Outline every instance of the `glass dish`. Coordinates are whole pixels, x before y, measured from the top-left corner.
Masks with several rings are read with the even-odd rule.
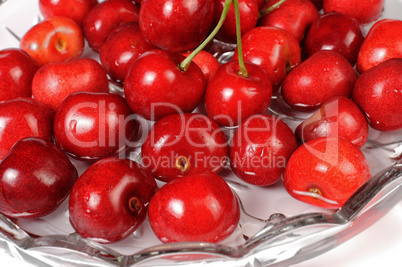
[[[239,180],[227,167],[220,173],[238,196],[242,211],[240,222],[235,232],[226,240],[219,244],[193,242],[187,243],[162,244],[154,235],[147,221],[133,234],[125,240],[109,245],[103,245],[80,238],[74,231],[68,221],[67,200],[53,213],[40,219],[30,220],[10,220],[0,214],[0,248],[8,253],[35,265],[44,266],[202,266],[208,265],[231,266],[286,266],[309,259],[325,252],[341,244],[372,225],[400,201],[402,194],[402,130],[391,132],[380,132],[370,129],[369,140],[362,149],[369,163],[373,178],[363,186],[337,211],[320,209],[297,201],[288,195],[280,182],[270,187],[259,187],[246,184]],[[0,0],[0,49],[19,46],[18,38],[41,19],[37,1],[23,0]],[[281,96],[274,96],[269,112],[279,116],[293,129],[309,114],[299,113],[289,113],[281,104]],[[392,18],[401,18],[402,1],[386,0],[383,17]],[[223,63],[231,58],[233,47],[215,41],[212,49]],[[88,167],[86,163],[72,160],[81,174]],[[97,58],[97,55],[87,48],[83,56]],[[130,157],[138,160],[139,148]],[[119,87],[111,84],[111,89],[119,91]],[[143,120],[144,125],[149,129],[150,123]],[[224,130],[230,135],[234,129]]]

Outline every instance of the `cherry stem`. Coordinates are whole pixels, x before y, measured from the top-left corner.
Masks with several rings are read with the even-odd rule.
[[[140,212],[142,205],[142,203],[140,199],[134,196],[129,199],[129,208],[131,212],[135,215],[138,215],[139,211]]]
[[[287,0],[281,0],[271,6],[264,10],[260,11],[258,16],[259,18],[271,12],[275,9],[277,8]]]
[[[239,5],[238,0],[232,0],[235,12],[236,30],[237,49],[238,54],[239,70],[238,74],[241,76],[245,77],[249,77],[249,75],[245,66],[242,49],[241,34],[241,27],[240,16]]]
[[[190,166],[190,163],[186,156],[179,156],[176,160],[175,165],[176,169],[180,170],[183,174],[184,173],[189,170]]]
[[[230,5],[232,1],[230,0],[225,0],[224,7],[220,18],[215,28],[214,29],[204,41],[189,55],[180,63],[179,68],[183,71],[187,71],[188,68],[190,64],[193,59],[200,51],[204,49],[209,42],[213,39],[218,32],[222,26],[226,18]]]

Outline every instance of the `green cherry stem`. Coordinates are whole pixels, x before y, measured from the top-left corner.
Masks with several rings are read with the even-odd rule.
[[[206,39],[189,55],[180,63],[179,68],[183,71],[187,71],[188,68],[190,64],[193,59],[200,51],[204,49],[207,44],[213,39],[218,32],[222,26],[227,16],[229,9],[232,0],[225,0],[224,7],[220,18],[215,28],[214,29]]]
[[[241,34],[240,16],[239,5],[238,0],[232,0],[235,12],[236,30],[237,47],[239,67],[239,71],[238,74],[245,77],[249,77],[249,75],[245,66],[242,49]]]
[[[271,12],[275,9],[277,8],[287,0],[281,0],[271,6],[264,10],[260,11],[258,16],[259,18]]]

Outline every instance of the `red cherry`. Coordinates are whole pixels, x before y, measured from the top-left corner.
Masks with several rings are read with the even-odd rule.
[[[78,24],[81,25],[85,17],[89,12],[98,2],[97,0],[39,0],[39,8],[42,14],[46,18],[48,18],[56,16],[60,16],[67,17],[73,20]]]
[[[40,138],[26,138],[17,142],[13,147],[8,155],[0,164],[0,212],[10,217],[17,218],[36,218],[44,216],[54,211],[63,201],[67,196],[78,176],[77,171],[65,154],[55,145],[51,141],[46,141]]]
[[[280,28],[285,30],[289,32],[300,42],[301,42],[307,30],[311,25],[315,21],[319,18],[319,14],[316,8],[313,3],[309,0],[288,0],[283,3],[277,8],[267,14],[260,17],[258,22],[258,26],[271,26]],[[267,0],[261,10],[264,10],[276,4],[280,0]]]
[[[342,96],[338,96],[327,99],[315,113],[301,123],[296,129],[296,135],[303,143],[319,137],[341,137],[351,142],[359,148],[363,146],[366,142],[368,137],[368,125],[364,115],[358,106],[353,101]]]
[[[25,33],[20,42],[20,48],[28,54],[41,66],[53,62],[61,62],[78,58],[82,54],[84,47],[84,37],[80,26],[71,19],[64,17],[52,17],[35,25]]]
[[[257,27],[244,34],[241,39],[242,43],[244,60],[250,62],[259,66],[267,73],[270,80],[271,80],[273,91],[277,91],[289,71],[301,62],[301,54],[299,42],[287,31],[274,27]],[[233,58],[234,61],[238,58],[237,49],[236,49]]]
[[[201,50],[192,60],[201,70],[203,72],[205,80],[206,81],[208,82],[210,77],[215,73],[218,68],[219,68],[220,64],[217,58],[207,51]],[[183,54],[186,58],[189,54],[190,56],[191,51]]]
[[[107,0],[94,6],[85,18],[83,22],[83,29],[85,37],[90,47],[95,51],[99,52],[100,49],[104,41],[111,32],[119,25],[128,22],[138,22],[139,8],[132,0]]]
[[[20,97],[31,97],[32,93],[32,89],[31,89],[33,77],[38,68],[37,64],[30,56],[20,49],[15,49],[11,48],[9,49],[5,49],[0,51],[0,101],[11,100]]]
[[[132,233],[142,224],[145,219],[148,205],[151,198],[157,189],[157,185],[152,175],[140,165],[135,162],[128,159],[108,158],[99,161],[89,167],[79,178],[72,188],[69,201],[69,212],[71,224],[78,234],[83,237],[102,243],[109,243],[118,241],[124,239]]]
[[[250,116],[256,114],[265,113],[270,103],[272,93],[271,84],[266,73],[259,67],[251,63],[245,62],[246,68],[250,76],[246,77],[239,74],[239,66],[237,61],[231,61],[219,67],[213,76],[209,80],[205,94],[205,106],[207,114],[217,122],[220,126],[237,126],[244,120]]]
[[[353,193],[371,177],[368,164],[362,152],[354,145],[348,141],[342,138],[328,138],[324,137],[315,139],[303,144],[293,153],[288,162],[283,177],[283,183],[288,193],[293,197],[303,202],[313,205],[325,208],[340,208]]]
[[[182,55],[163,50],[155,49],[145,53],[132,64],[128,72],[124,85],[124,89],[126,100],[130,107],[136,114],[140,115],[149,120],[157,120],[168,115],[178,113],[190,113],[196,108],[204,93],[205,87],[205,80],[202,72],[195,63],[191,63],[187,71],[182,71],[179,67],[180,62],[186,58]]]
[[[384,19],[376,22],[371,28],[362,44],[358,54],[357,65],[357,70],[361,73],[389,59],[396,58],[402,58],[402,20]]]
[[[382,13],[385,0],[368,0],[364,1],[356,0],[323,0],[323,7],[324,13],[329,13],[333,11],[340,13],[344,13],[349,15],[355,18],[362,23],[369,23],[374,21],[378,19]]]
[[[320,50],[330,50],[335,51],[343,55],[353,66],[356,62],[358,53],[364,38],[361,25],[353,18],[346,14],[333,12],[323,15],[314,23],[313,23],[308,32],[304,41],[304,52],[309,56]]]
[[[242,123],[236,131],[232,139],[230,147],[230,162],[232,170],[239,178],[248,183],[256,185],[265,186],[276,183],[280,179],[289,158],[298,145],[297,140],[292,130],[284,122],[277,118],[267,115],[254,115]]]
[[[181,178],[171,181],[158,190],[150,202],[149,211],[149,219],[151,227],[159,239],[164,243],[193,241],[208,242],[219,242],[223,240],[233,233],[238,224],[240,215],[239,206],[236,198],[227,184],[219,175],[212,173],[199,173],[197,174],[190,174]]]
[[[394,59],[390,59],[377,65],[361,74],[357,80],[353,92],[353,100],[358,104],[365,114],[368,121],[371,127],[377,130],[384,131],[392,131],[402,128],[402,58],[398,58]]]
[[[240,21],[241,25],[240,27],[241,31],[241,35],[256,27],[257,22],[258,18],[258,3],[254,0],[239,0],[239,7]],[[229,9],[225,20],[221,28],[216,36],[216,38],[225,42],[232,43],[236,43],[236,32],[235,13],[233,4]],[[215,9],[214,24],[217,24],[221,16],[221,14],[224,8],[225,0],[215,0]]]
[[[285,102],[295,109],[303,111],[310,111],[319,107],[324,101],[333,96],[343,96],[350,97],[357,78],[357,75],[351,64],[340,54],[336,52],[328,50],[320,50],[295,68],[285,79],[282,86],[282,94]]]
[[[130,66],[140,55],[147,51],[156,48],[146,41],[139,28],[138,23],[134,22],[128,22],[116,27],[114,31],[108,36],[102,45],[99,53],[100,57],[100,60],[106,71],[111,77],[115,81],[123,82]]]
[[[52,138],[53,112],[40,102],[31,98],[16,98],[18,99],[0,102],[0,160],[6,156],[13,145],[22,138],[31,137],[38,137],[50,141]]]
[[[211,119],[201,114],[192,113],[190,114],[174,114],[163,118],[154,124],[147,137],[142,147],[142,157],[143,163],[148,169],[152,171],[154,177],[162,181],[166,182],[185,175],[191,171],[209,171],[217,173],[223,168],[227,161],[228,151],[228,143],[224,134],[217,124]]]
[[[172,0],[168,1],[162,0],[148,0],[141,3],[140,15],[139,22],[140,28],[145,38],[151,43],[159,48],[173,52],[184,52],[192,50],[206,38],[212,25],[214,14],[214,0],[196,0],[190,1]]]
[[[108,80],[105,72],[101,65],[96,60],[86,58],[76,60],[67,62],[54,63],[48,64],[40,68],[36,73],[33,79],[32,86],[32,93],[34,98],[40,101],[55,111],[57,111],[65,97],[75,92],[83,91],[88,92],[109,92],[109,87]]]
[[[54,137],[57,144],[65,151],[78,159],[89,160],[95,160],[115,155],[128,149],[134,146],[140,134],[140,125],[126,103],[123,97],[116,94],[106,93],[99,93],[77,92],[67,97],[62,103],[55,116],[54,123]]]

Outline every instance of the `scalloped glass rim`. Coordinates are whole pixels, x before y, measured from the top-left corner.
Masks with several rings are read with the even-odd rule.
[[[58,230],[53,234],[37,234],[34,229],[29,229],[30,224],[26,221],[13,222],[0,214],[0,248],[12,255],[17,256],[34,265],[105,266],[186,266],[210,265],[231,266],[254,266],[289,265],[314,257],[339,245],[365,229],[374,223],[399,202],[401,193],[402,163],[400,157],[402,153],[402,131],[387,133],[371,131],[370,140],[364,148],[374,175],[372,179],[355,193],[343,207],[337,211],[308,208],[302,209],[300,213],[285,216],[274,211],[279,208],[266,207],[271,217],[265,220],[266,213],[256,209],[252,209],[242,193],[249,190],[259,191],[255,188],[248,188],[227,172],[224,177],[239,196],[242,206],[242,224],[236,233],[238,236],[222,244],[198,243],[153,244],[137,250],[133,253],[122,253],[118,247],[103,245],[80,238],[76,233],[62,234]],[[15,36],[22,36],[40,17],[36,1],[22,0],[0,0],[0,36],[8,36],[0,41],[0,49],[19,46]],[[402,7],[402,1],[387,0],[383,17],[400,18],[398,12]],[[270,111],[282,117],[293,129],[300,120],[298,116],[306,116],[306,114],[292,114],[285,116],[286,109],[279,111],[275,108]],[[217,54],[222,62],[230,59],[232,46],[216,43],[219,50]],[[88,48],[85,55],[97,58]],[[278,104],[281,99],[275,99],[273,103]],[[399,154],[399,160],[391,160],[391,156],[398,158]],[[251,225],[258,228],[245,229]],[[137,233],[140,238],[144,233]],[[275,193],[279,189],[274,187]],[[74,162],[82,169],[79,163]],[[65,205],[60,210],[66,209]]]

